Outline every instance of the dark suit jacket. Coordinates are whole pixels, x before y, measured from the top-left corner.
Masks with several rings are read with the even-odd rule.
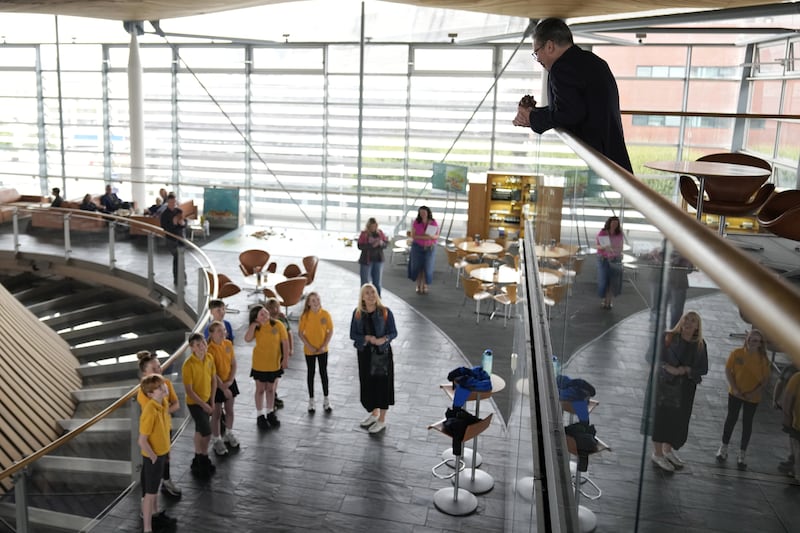
[[[549,75],[548,83],[549,107],[535,107],[530,114],[531,128],[539,134],[553,128],[562,128],[571,132],[625,169],[632,172],[632,168],[625,144],[620,114],[619,95],[616,82],[606,62],[594,54],[572,45],[552,66]]]

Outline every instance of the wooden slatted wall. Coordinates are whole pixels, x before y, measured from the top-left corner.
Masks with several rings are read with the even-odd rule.
[[[60,437],[61,431],[55,420],[72,417],[76,406],[70,392],[81,387],[81,379],[77,371],[79,363],[70,351],[69,346],[58,334],[42,323],[9,293],[4,287],[0,284],[0,329],[4,337],[0,343],[0,471]],[[2,489],[10,489],[10,480],[4,480]]]

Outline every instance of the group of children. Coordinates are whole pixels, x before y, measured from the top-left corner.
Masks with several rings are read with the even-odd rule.
[[[218,456],[228,455],[229,449],[240,447],[234,431],[234,402],[239,390],[236,382],[237,364],[233,346],[234,334],[231,324],[225,318],[225,303],[221,300],[212,300],[209,305],[212,320],[203,334],[193,333],[188,340],[191,353],[182,366],[182,379],[185,389],[187,407],[195,425],[193,458],[190,469],[195,476],[206,479],[215,473],[216,468],[209,458],[209,443]],[[179,401],[171,382],[162,375],[162,368],[155,354],[144,350],[138,354],[141,379],[138,400],[141,407],[138,442],[142,452],[143,464],[141,472],[143,529],[145,533],[175,526],[177,520],[158,510],[158,490],[175,497],[181,496],[181,489],[170,479],[169,456],[171,437],[171,414],[179,408]],[[276,393],[279,379],[288,365],[293,349],[293,342],[287,317],[281,312],[280,303],[272,297],[263,305],[254,306],[250,311],[247,331],[244,336],[246,342],[254,342],[250,375],[255,381],[255,400],[258,428],[264,430],[280,427],[275,410],[283,406]],[[328,395],[329,387],[327,368],[329,342],[333,334],[333,324],[330,314],[322,308],[319,293],[311,292],[306,298],[304,309],[299,321],[298,336],[302,342],[307,366],[308,413],[315,412],[314,391],[315,366],[318,361],[324,396],[323,409],[330,414],[332,409]]]

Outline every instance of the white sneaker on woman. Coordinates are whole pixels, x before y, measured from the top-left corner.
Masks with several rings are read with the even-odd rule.
[[[386,426],[385,422],[383,422],[379,420],[375,422],[369,427],[368,432],[372,434],[378,433],[384,430]]]
[[[674,472],[675,468],[672,463],[663,456],[658,456],[652,453],[651,458],[652,462],[663,470],[669,472]]]
[[[370,427],[371,426],[379,419],[370,413],[369,415],[360,422],[360,426],[364,428]]]
[[[670,451],[663,456],[677,469],[684,468],[685,464],[678,456],[673,449]]]

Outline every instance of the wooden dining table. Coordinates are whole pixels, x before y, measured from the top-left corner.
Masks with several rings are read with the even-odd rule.
[[[771,171],[766,169],[747,165],[706,161],[654,161],[643,164],[648,168],[680,174],[694,176],[699,182],[696,212],[697,220],[702,220],[702,210],[703,198],[707,184],[709,184],[714,180],[728,180],[740,178],[763,178],[762,184],[771,175]]]

